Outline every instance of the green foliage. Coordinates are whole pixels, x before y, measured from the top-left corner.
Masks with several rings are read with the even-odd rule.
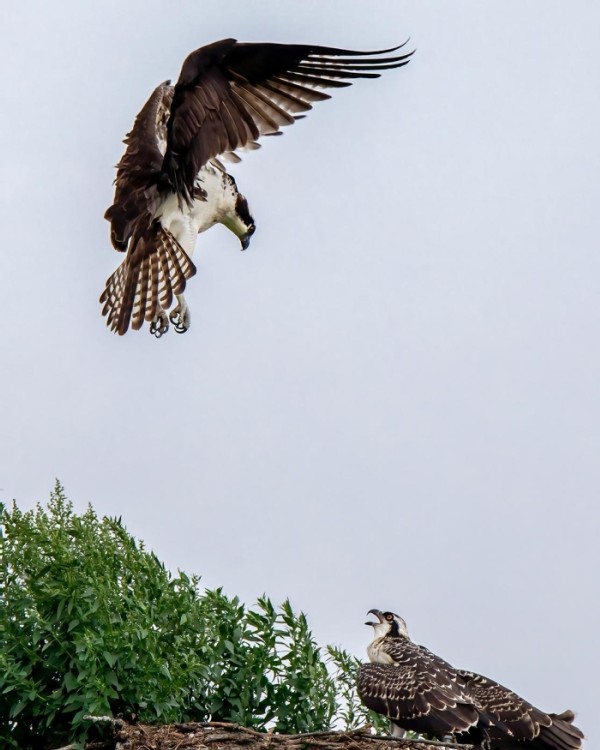
[[[278,611],[267,598],[260,598],[256,609],[248,610],[235,599],[229,601],[218,591],[205,593],[203,604],[212,623],[208,629],[207,648],[210,663],[207,683],[204,687],[204,712],[215,720],[226,720],[261,729],[268,725],[278,732],[315,731],[329,726],[336,708],[334,685],[310,632],[304,614],[296,616],[287,600]]]
[[[339,649],[330,652],[338,673],[333,678],[302,614],[296,615],[287,601],[277,608],[264,596],[252,610],[218,590],[199,592],[199,578],[170,574],[157,558],[127,532],[119,519],[98,518],[91,508],[77,516],[58,482],[47,507],[23,513],[15,505],[9,510],[0,505],[0,746],[36,750],[90,738],[86,715],[135,715],[143,722],[228,720],[259,729],[273,728],[277,732],[318,731],[334,725],[355,725],[364,714],[353,692],[353,659]]]
[[[354,729],[367,724],[371,726],[377,734],[389,734],[390,726],[389,721],[381,715],[367,709],[360,701],[357,696],[356,687],[358,672],[361,662],[344,650],[331,645],[326,648],[329,655],[330,663],[335,667],[334,680],[336,684],[337,704],[337,720],[344,729]]]

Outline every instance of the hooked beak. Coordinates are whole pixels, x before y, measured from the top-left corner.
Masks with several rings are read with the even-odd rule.
[[[375,615],[378,619],[379,623],[383,622],[382,612],[380,610],[376,609],[370,609],[367,614],[371,614]],[[373,627],[378,624],[372,621],[368,621],[364,623],[366,624],[365,625],[373,626]]]
[[[256,229],[255,224],[252,224],[246,233],[240,237],[241,247],[242,252],[247,249],[250,243],[250,240]]]

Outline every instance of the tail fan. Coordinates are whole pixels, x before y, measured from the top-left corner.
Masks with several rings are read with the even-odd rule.
[[[103,305],[102,314],[107,316],[107,324],[113,332],[123,335],[128,329],[130,324],[135,331],[141,328],[144,320],[153,321],[160,309],[168,310],[173,302],[173,295],[183,294],[187,280],[196,274],[196,267],[173,235],[156,220],[149,228],[132,236],[127,257],[108,279],[100,300]]]

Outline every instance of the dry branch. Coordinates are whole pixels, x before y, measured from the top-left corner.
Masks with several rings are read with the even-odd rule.
[[[209,750],[252,750],[432,750],[439,748],[458,750],[472,750],[472,746],[421,740],[411,740],[371,734],[369,729],[365,727],[347,732],[316,732],[288,735],[261,732],[234,724],[219,722],[206,722],[166,725],[123,725],[115,728],[115,750]]]

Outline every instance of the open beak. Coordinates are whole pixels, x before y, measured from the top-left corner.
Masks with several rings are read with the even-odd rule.
[[[254,223],[245,234],[240,237],[241,247],[242,251],[246,250],[250,244],[250,240],[256,229]]]
[[[370,609],[367,614],[371,614],[375,615],[378,619],[379,623],[383,622],[383,618],[382,613],[380,610],[376,609]],[[373,627],[378,624],[372,621],[368,621],[364,623],[366,624],[365,625],[373,626]]]

